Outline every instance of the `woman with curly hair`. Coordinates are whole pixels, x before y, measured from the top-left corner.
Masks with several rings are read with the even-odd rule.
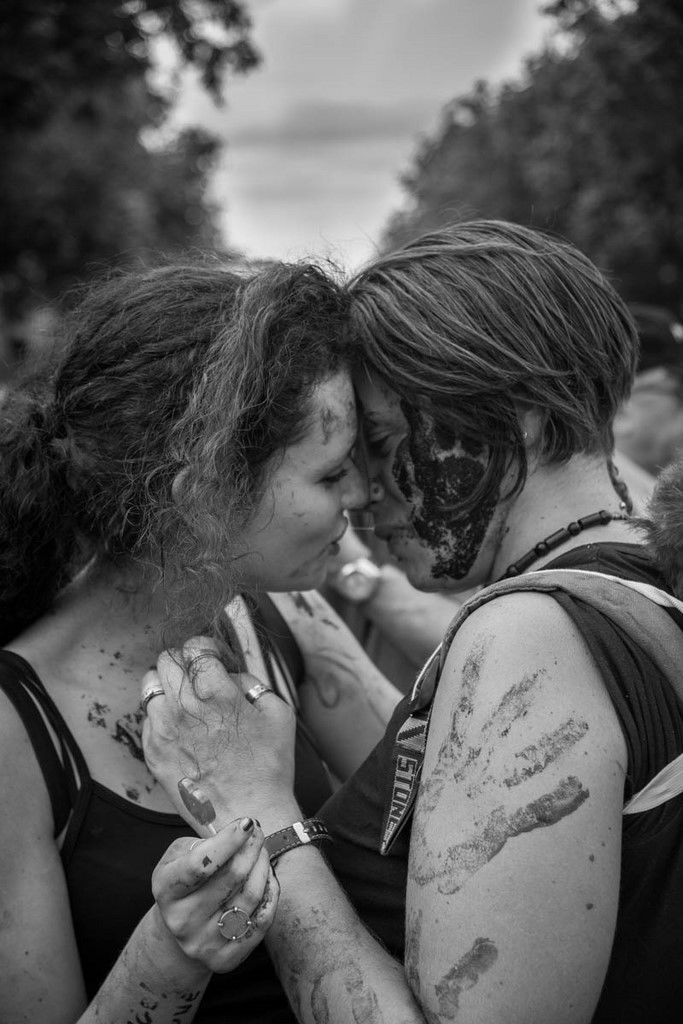
[[[3,925],[0,934],[2,1020],[43,1024],[136,1021],[153,1022],[242,1020],[242,1007],[267,1022],[263,1009],[278,983],[263,952],[228,979],[209,982],[208,969],[229,971],[254,947],[271,921],[278,890],[262,848],[263,833],[247,812],[201,848],[187,838],[188,828],[144,764],[140,731],[151,690],[140,705],[139,679],[164,647],[190,631],[207,630],[217,639],[226,665],[265,673],[271,655],[259,643],[241,595],[317,586],[347,524],[344,512],[367,502],[366,484],[351,458],[356,440],[355,404],[348,367],[347,300],[337,286],[313,266],[273,266],[241,273],[210,264],[174,266],[119,276],[93,289],[71,317],[71,333],[52,374],[6,395],[0,421],[0,756],[2,765],[0,862]],[[298,797],[311,813],[331,793],[327,772],[303,724],[297,734]],[[222,924],[185,943],[186,930],[207,904]],[[186,800],[201,797],[185,782]],[[230,603],[237,627],[222,612]]]
[[[254,680],[228,675],[216,661],[203,675],[203,703],[177,699],[183,666],[163,655],[150,679],[166,691],[152,704],[144,738],[146,758],[170,794],[190,755],[220,823],[251,807],[261,822],[281,888],[278,912],[266,941],[300,1022],[415,1024],[586,1024],[666,1024],[680,1015],[683,887],[683,796],[666,781],[683,753],[683,704],[676,695],[680,661],[672,674],[660,656],[682,649],[680,609],[629,518],[630,501],[612,466],[612,420],[631,385],[637,353],[637,334],[627,309],[596,267],[568,243],[502,222],[470,222],[426,236],[371,263],[350,284],[352,326],[359,349],[356,383],[363,414],[375,529],[413,585],[426,591],[477,588],[391,720],[383,740],[319,813],[322,824],[308,839],[331,835],[326,847],[291,834],[302,813],[291,790],[291,713],[270,694],[251,709],[242,693]],[[209,747],[202,738],[213,723],[237,716],[241,727],[228,748]],[[647,615],[622,614],[636,593],[644,600]]]

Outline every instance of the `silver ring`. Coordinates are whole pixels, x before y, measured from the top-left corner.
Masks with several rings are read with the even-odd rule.
[[[142,711],[146,713],[147,707],[150,701],[155,697],[165,695],[164,687],[158,686],[149,689],[142,695],[141,702]]]
[[[255,704],[258,699],[267,693],[274,693],[274,690],[262,683],[257,683],[245,692],[244,696],[252,705]]]
[[[236,941],[242,939],[248,932],[253,923],[247,912],[238,907],[234,906],[224,912],[220,917],[217,923],[217,927],[226,941]],[[244,927],[242,931],[236,933],[225,930],[227,923],[225,920],[230,915],[240,915],[244,920]]]

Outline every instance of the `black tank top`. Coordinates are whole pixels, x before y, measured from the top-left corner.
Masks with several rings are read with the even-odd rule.
[[[152,905],[151,874],[159,859],[174,839],[191,834],[189,826],[178,815],[141,808],[91,778],[82,754],[64,720],[30,665],[14,653],[0,650],[0,688],[8,695],[21,717],[43,773],[53,809],[55,838],[63,833],[62,856],[76,940],[89,1001],[93,998],[140,919]],[[260,945],[233,973],[213,976],[194,1020],[200,1024],[225,1024],[229,1021],[264,1024],[282,1020],[295,1024],[264,946]],[[312,815],[331,793],[328,776],[307,731],[299,722],[296,739],[296,795],[306,815]],[[276,635],[283,636],[287,628],[280,618]],[[274,623],[272,606],[269,610],[269,625]],[[285,668],[279,658],[280,673]]]
[[[683,795],[655,809],[624,817],[620,901],[612,957],[593,1024],[670,1024],[681,1017],[683,1002],[683,823]],[[384,807],[390,797],[393,777],[391,757],[396,733],[407,717],[408,696],[397,707],[382,741],[352,778],[332,796],[320,813],[335,839],[325,850],[332,867],[364,923],[397,959],[404,960],[405,889],[411,823],[396,838],[388,856],[378,854]],[[669,683],[623,631],[618,630],[598,612],[562,593],[552,593],[577,625],[596,660],[620,721],[628,751],[625,801],[683,751],[683,711]],[[552,568],[578,568],[607,573],[666,588],[642,546],[620,544],[596,544],[580,547],[553,561]]]

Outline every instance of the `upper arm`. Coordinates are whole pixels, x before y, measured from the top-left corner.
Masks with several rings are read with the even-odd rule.
[[[72,1024],[86,1006],[82,976],[73,933],[67,890],[58,850],[53,837],[53,821],[49,797],[29,740],[16,712],[4,694],[0,693],[0,750],[2,754],[2,786],[0,790],[0,964],[0,1003],[3,1021],[13,1024]]]
[[[466,1021],[571,1024],[591,1020],[609,961],[617,911],[626,748],[617,719],[590,652],[570,619],[550,597],[527,594],[501,598],[475,612],[456,635],[436,694],[411,840],[407,925],[407,973],[431,1021],[452,1020],[459,1007]]]

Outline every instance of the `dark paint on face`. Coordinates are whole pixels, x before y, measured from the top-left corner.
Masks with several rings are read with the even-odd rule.
[[[466,521],[456,521],[452,509],[468,499],[483,477],[486,465],[485,447],[463,443],[441,424],[436,424],[431,416],[419,410],[412,409],[402,400],[401,408],[409,427],[409,436],[399,444],[394,461],[393,472],[396,483],[411,508],[411,521],[417,535],[434,552],[435,558],[432,573],[434,579],[462,579],[472,567],[480,550],[496,507],[496,499],[480,506]]]

